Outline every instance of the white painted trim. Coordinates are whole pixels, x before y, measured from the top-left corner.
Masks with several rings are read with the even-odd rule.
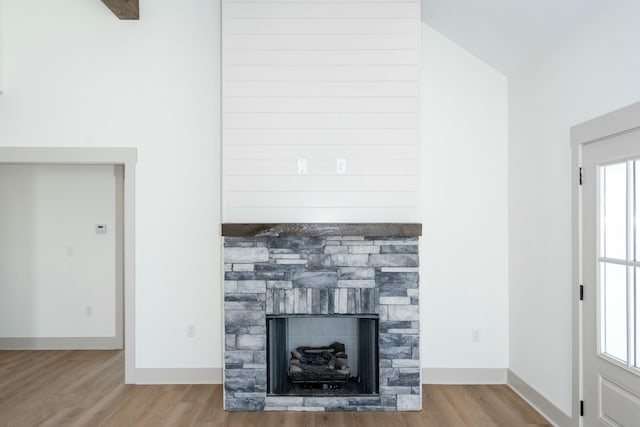
[[[137,368],[135,376],[138,384],[222,384],[222,368]]]
[[[5,62],[4,57],[4,32],[3,9],[3,0],[0,0],[0,94],[4,93],[4,74],[5,76],[4,65]]]
[[[507,378],[507,385],[530,405],[536,409],[540,413],[551,423],[555,426],[562,427],[573,425],[572,418],[553,404],[542,394],[529,385],[517,375],[508,369]]]
[[[0,350],[118,350],[122,349],[121,342],[121,337],[0,337]]]
[[[582,306],[579,300],[579,285],[583,282],[581,261],[582,257],[582,196],[578,178],[578,170],[582,165],[582,151],[584,145],[618,134],[628,132],[640,126],[640,102],[638,102],[604,115],[574,126],[570,129],[572,153],[572,274],[572,298],[570,307],[572,314],[572,394],[571,398],[572,406],[572,412],[569,425],[574,426],[582,426],[582,420],[578,413],[578,402],[583,398],[582,353]]]
[[[135,354],[135,166],[137,159],[137,148],[110,148],[50,147],[0,147],[0,164],[65,164],[88,165],[124,165],[124,283],[125,355],[125,383],[130,384],[136,383]]]
[[[580,145],[609,137],[616,134],[630,131],[640,126],[638,118],[640,115],[640,102],[628,106],[577,125],[571,128],[571,142],[573,146]]]
[[[507,380],[507,368],[422,368],[422,384],[505,384]]]

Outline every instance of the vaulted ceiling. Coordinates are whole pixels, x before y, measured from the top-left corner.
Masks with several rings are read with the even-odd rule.
[[[422,20],[443,35],[504,74],[512,73],[540,55],[557,41],[561,36],[604,4],[615,0],[422,0]]]
[[[502,73],[508,75],[538,57],[565,33],[604,4],[616,0],[422,0],[422,21]],[[101,0],[120,19],[139,19],[139,0]]]

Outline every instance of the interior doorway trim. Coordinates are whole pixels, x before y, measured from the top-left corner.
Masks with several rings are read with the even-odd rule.
[[[136,384],[135,347],[135,167],[137,159],[137,148],[87,148],[65,147],[0,147],[0,164],[49,164],[72,165],[107,165],[120,166],[124,168],[123,222],[124,242],[123,246],[124,250],[123,274],[124,278],[124,341],[125,363],[125,384]]]
[[[583,399],[582,356],[582,307],[580,297],[580,286],[583,282],[581,261],[582,257],[582,196],[580,184],[581,178],[582,153],[585,145],[640,128],[640,102],[639,102],[577,125],[571,128],[572,164],[572,298],[571,306],[572,318],[572,425],[580,426],[579,402]]]

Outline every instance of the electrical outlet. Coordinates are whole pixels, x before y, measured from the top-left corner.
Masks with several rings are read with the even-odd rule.
[[[187,325],[186,334],[187,337],[191,338],[195,337],[195,325]]]
[[[347,160],[344,158],[337,158],[336,161],[336,173],[339,174],[345,174],[346,172],[346,166]]]
[[[471,341],[474,342],[480,342],[481,340],[481,329],[472,329],[471,334]]]

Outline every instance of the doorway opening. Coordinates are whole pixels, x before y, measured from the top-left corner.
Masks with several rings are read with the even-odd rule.
[[[0,152],[0,164],[9,165],[28,165],[113,166],[115,170],[121,170],[121,214],[119,220],[121,224],[122,233],[119,238],[122,249],[122,257],[116,275],[122,276],[122,290],[121,295],[117,296],[122,302],[123,316],[119,316],[122,321],[115,328],[123,331],[119,336],[124,338],[125,383],[135,383],[135,246],[134,209],[135,177],[135,167],[137,152],[136,148],[77,148],[1,147]],[[74,253],[74,249],[70,248],[68,253]],[[85,314],[92,311],[85,308]]]

